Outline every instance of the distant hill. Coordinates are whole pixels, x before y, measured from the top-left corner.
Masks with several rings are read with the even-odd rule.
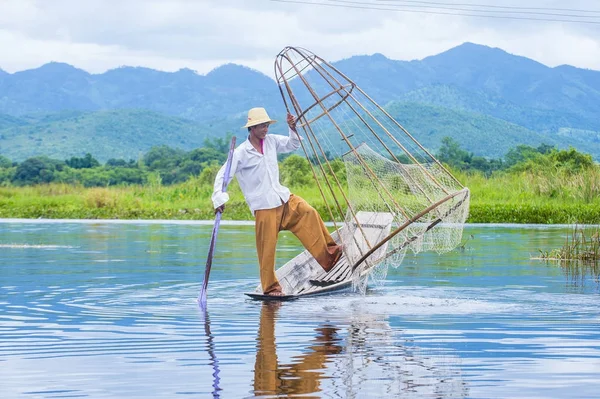
[[[597,114],[593,113],[583,116],[577,113],[564,110],[556,110],[542,109],[520,106],[508,101],[504,98],[484,91],[470,91],[453,86],[443,85],[433,85],[411,91],[399,96],[398,101],[418,103],[426,105],[432,105],[445,108],[463,111],[468,111],[491,116],[500,119],[534,130],[544,133],[551,137],[563,127],[577,126],[581,129],[588,129],[593,130],[598,128]]]
[[[163,115],[143,110],[117,110],[115,111],[77,112],[32,116],[16,120],[12,127],[0,129],[0,153],[12,160],[21,161],[31,156],[43,154],[58,159],[65,159],[90,153],[103,162],[111,158],[136,159],[154,145],[164,144],[189,151],[202,145],[207,137],[224,136],[230,132],[237,136],[239,141],[245,139],[246,131],[240,128],[245,118],[235,117],[212,121],[207,124]],[[596,142],[585,142],[580,137],[590,135],[590,131],[572,130],[563,130],[553,138],[503,120],[486,115],[415,103],[391,102],[386,107],[387,111],[425,146],[433,151],[437,151],[444,136],[454,137],[463,147],[477,154],[484,154],[496,158],[501,157],[511,148],[523,143],[534,146],[544,143],[566,148],[569,144],[585,147],[586,152],[600,153],[600,135],[596,135]],[[272,133],[285,134],[285,123],[273,125]]]
[[[61,158],[90,152],[100,158],[113,157],[136,158],[139,152],[161,143],[187,149],[202,145],[204,138],[231,132],[242,137],[246,134],[240,129],[248,109],[257,105],[265,106],[273,117],[283,121],[286,115],[274,79],[247,67],[231,64],[224,65],[202,76],[186,68],[172,73],[137,67],[122,67],[99,74],[90,74],[65,63],[49,63],[38,68],[10,74],[0,70],[0,153],[18,161],[30,155],[44,154]],[[442,136],[451,136],[476,155],[495,157],[502,156],[506,149],[518,144],[554,144],[564,148],[571,145],[600,159],[600,72],[565,66],[550,68],[530,59],[509,54],[500,49],[467,43],[419,61],[395,61],[380,54],[355,56],[333,63],[376,101],[392,110],[401,110],[403,122],[416,138],[432,150],[438,149]],[[284,132],[285,124],[274,125],[274,132]]]
[[[112,110],[92,112],[70,112],[29,118],[29,124],[17,124],[0,130],[0,153],[12,160],[21,161],[34,155],[45,155],[60,160],[83,155],[88,151],[99,160],[104,161],[111,158],[136,159],[148,151],[152,146],[165,144],[174,148],[191,149],[201,147],[209,135],[206,127],[192,121],[163,115],[145,110]],[[4,118],[0,114],[0,122]]]
[[[185,68],[173,73],[138,67],[123,67],[111,70],[101,74],[93,75],[64,63],[51,62],[35,69],[9,74],[0,79],[0,113],[19,116],[35,113],[46,113],[70,110],[92,111],[114,109],[147,109],[152,111],[194,120],[206,120],[243,112],[258,102],[269,108],[279,106],[278,90],[274,81],[267,76],[243,66],[231,64],[224,65],[203,76]]]
[[[551,136],[540,133],[501,119],[468,111],[461,111],[422,104],[391,102],[386,108],[392,117],[400,123],[427,148],[437,151],[444,136],[453,137],[464,148],[477,155],[484,154],[489,157],[500,158],[504,156],[508,150],[522,144],[536,147],[543,143],[563,148],[571,146],[578,148],[587,153],[600,154],[600,134],[593,134],[589,131],[576,131],[566,130]],[[581,139],[586,133],[588,137]]]
[[[591,129],[600,131],[600,72],[565,66],[550,68],[527,58],[511,55],[500,49],[466,43],[440,54],[411,62],[390,60],[379,54],[372,56],[358,56],[337,62],[336,67],[343,71],[368,93],[381,103],[408,98],[411,92],[420,92],[420,102],[432,104],[438,102],[437,93],[432,88],[443,86],[450,87],[462,98],[476,97],[471,102],[463,102],[462,107],[468,110],[487,113],[501,105],[494,116],[515,123],[522,123],[522,114],[555,114],[559,120],[564,115],[569,127]],[[556,133],[559,129],[534,123],[527,127],[535,130]],[[477,96],[493,101],[487,109],[481,109]]]
[[[0,114],[0,131],[3,129],[16,126],[20,126],[25,125],[28,123],[26,120],[8,115]]]

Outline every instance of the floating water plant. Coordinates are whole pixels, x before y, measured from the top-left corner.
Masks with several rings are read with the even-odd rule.
[[[588,276],[588,272],[598,285],[600,283],[600,231],[598,227],[592,229],[575,226],[572,232],[566,238],[565,243],[562,248],[549,251],[544,251],[540,249],[540,257],[536,258],[551,261],[557,261],[563,269],[569,280],[577,285],[584,286]]]
[[[565,243],[560,249],[556,249],[549,251],[539,250],[541,259],[548,260],[575,261],[575,260],[587,262],[598,262],[600,259],[600,231],[598,227],[594,228],[593,230],[575,226],[571,234],[566,237]]]

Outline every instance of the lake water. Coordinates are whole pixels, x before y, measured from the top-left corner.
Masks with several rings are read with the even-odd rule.
[[[384,285],[371,287],[365,296],[350,292],[269,305],[243,296],[259,284],[252,224],[222,224],[209,284],[207,312],[200,311],[197,302],[213,223],[33,221],[4,220],[0,222],[0,398],[210,398],[277,397],[374,398],[391,397],[438,398],[600,398],[600,284],[596,268],[568,268],[532,259],[540,250],[559,248],[571,230],[567,227],[518,226],[467,226],[465,248],[442,255],[432,254],[407,255],[401,267],[390,269]],[[293,257],[302,247],[290,233],[283,233],[279,242],[278,265]]]

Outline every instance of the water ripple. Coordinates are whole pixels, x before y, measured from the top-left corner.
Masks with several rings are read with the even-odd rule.
[[[194,397],[345,397],[484,398],[567,397],[594,398],[600,388],[600,317],[597,292],[590,285],[573,287],[558,268],[530,262],[526,247],[522,256],[515,253],[519,245],[538,246],[540,241],[551,240],[554,229],[513,230],[494,226],[481,228],[480,247],[442,257],[422,254],[389,273],[385,284],[371,288],[365,296],[349,292],[282,303],[264,303],[247,299],[242,294],[257,287],[257,271],[251,226],[231,227],[220,239],[222,250],[215,260],[208,290],[208,309],[200,309],[196,303],[211,225],[123,223],[94,224],[12,223],[2,230],[3,242],[24,242],[51,246],[7,248],[0,252],[0,378],[3,398],[36,397],[148,398],[187,395]],[[287,242],[290,255],[294,244]]]

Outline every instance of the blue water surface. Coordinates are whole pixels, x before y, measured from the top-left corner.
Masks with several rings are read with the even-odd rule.
[[[366,295],[348,292],[282,303],[266,303],[251,300],[242,295],[258,286],[258,273],[252,224],[223,223],[220,231],[208,289],[208,307],[203,311],[197,303],[212,227],[212,222],[165,222],[2,220],[0,224],[0,398],[200,398],[287,397],[350,398],[600,398],[600,283],[596,267],[568,267],[533,259],[542,250],[559,249],[572,227],[468,225],[464,232],[464,247],[442,255],[427,253],[407,256],[398,268],[390,268],[383,284],[371,284]],[[281,233],[278,248],[278,266],[303,250],[291,233]]]

